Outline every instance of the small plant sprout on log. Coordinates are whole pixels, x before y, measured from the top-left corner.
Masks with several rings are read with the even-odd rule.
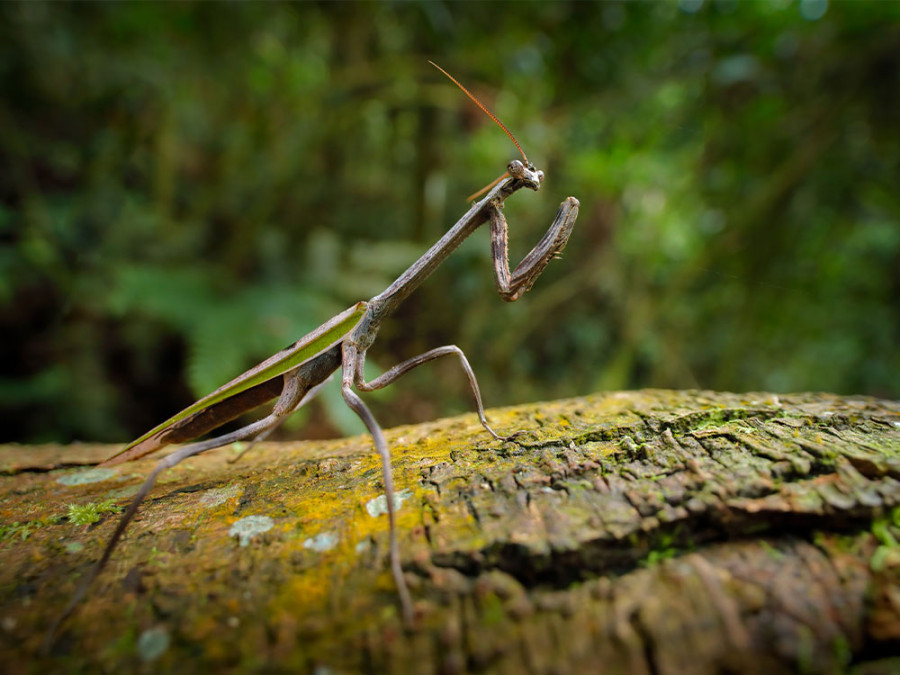
[[[381,460],[389,526],[389,561],[405,626],[413,626],[414,609],[401,569],[396,527],[394,489],[389,449],[382,429],[358,393],[381,389],[416,367],[445,355],[458,358],[468,379],[481,425],[495,439],[508,440],[513,437],[498,434],[487,422],[477,380],[462,350],[454,345],[440,346],[399,364],[368,382],[362,373],[367,352],[375,340],[382,322],[468,237],[484,223],[490,223],[494,275],[500,298],[512,303],[529,290],[551,260],[565,247],[577,217],[580,203],[573,197],[565,198],[545,235],[511,273],[507,250],[508,227],[502,209],[506,199],[523,188],[539,190],[545,176],[528,159],[511,133],[484,105],[439,66],[432,64],[448,77],[507,133],[523,157],[510,161],[505,172],[439,240],[379,295],[348,308],[287,348],[280,351],[136,439],[101,465],[108,466],[142,457],[168,445],[193,440],[271,399],[277,399],[270,414],[237,430],[211,439],[182,446],[157,463],[123,514],[102,555],[47,634],[46,647],[50,647],[61,624],[85,596],[93,580],[100,574],[144,498],[149,494],[159,474],[190,457],[248,438],[254,443],[265,438],[291,414],[315,396],[334,371],[341,370],[341,393],[347,405],[361,418],[372,437]]]

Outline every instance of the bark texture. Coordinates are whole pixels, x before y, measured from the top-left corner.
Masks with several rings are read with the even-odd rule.
[[[305,672],[693,673],[900,672],[900,403],[817,394],[789,395],[644,391],[606,394],[488,412],[499,431],[526,430],[515,442],[493,442],[472,415],[389,431],[401,506],[399,513],[404,569],[416,602],[418,627],[404,632],[386,562],[387,528],[379,466],[367,437],[310,443],[262,444],[234,466],[226,462],[230,449],[195,458],[163,475],[87,599],[67,622],[49,657],[38,655],[44,632],[99,556],[118,519],[111,507],[124,507],[154,462],[147,459],[111,469],[64,468],[113,453],[113,446],[47,449],[0,448],[0,655],[6,671]]]

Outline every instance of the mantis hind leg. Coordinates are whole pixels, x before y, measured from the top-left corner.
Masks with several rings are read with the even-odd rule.
[[[91,585],[105,567],[128,525],[134,518],[140,505],[152,489],[159,475],[165,470],[173,467],[188,458],[255,435],[254,443],[270,433],[306,400],[317,393],[319,385],[310,389],[304,379],[294,371],[284,376],[284,388],[272,411],[268,416],[234,431],[215,438],[183,446],[160,460],[143,483],[120,519],[101,556],[68,604],[48,629],[43,646],[43,653],[49,653],[59,628],[85,597]]]

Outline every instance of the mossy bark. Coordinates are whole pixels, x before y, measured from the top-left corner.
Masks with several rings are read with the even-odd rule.
[[[377,461],[367,436],[326,442],[266,443],[232,466],[226,449],[190,460],[163,475],[87,599],[66,622],[50,656],[38,656],[44,632],[96,560],[117,522],[108,505],[124,506],[154,462],[149,459],[94,473],[54,466],[96,460],[116,448],[84,446],[73,460],[62,447],[30,462],[28,447],[0,449],[3,538],[0,547],[0,654],[6,671],[300,672],[546,672],[663,673],[890,672],[900,660],[900,403],[816,394],[789,395],[644,391],[599,395],[488,412],[498,431],[526,430],[515,442],[495,442],[468,416],[389,431],[398,490],[403,490],[399,522],[404,569],[416,603],[418,627],[404,632],[386,562],[387,530]],[[91,505],[76,516],[69,504]]]

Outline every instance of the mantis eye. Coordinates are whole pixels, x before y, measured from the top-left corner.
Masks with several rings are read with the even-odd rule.
[[[525,167],[523,163],[519,160],[512,160],[508,165],[507,170],[512,177],[517,178],[523,178],[525,174]]]

